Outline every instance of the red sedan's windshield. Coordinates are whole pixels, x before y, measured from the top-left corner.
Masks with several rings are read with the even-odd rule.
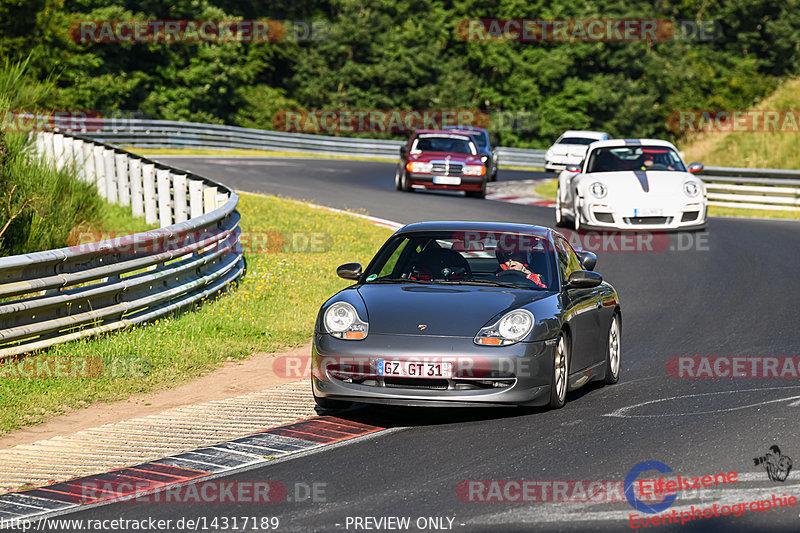
[[[430,151],[456,153],[474,155],[478,154],[474,144],[467,138],[460,136],[430,135],[421,135],[415,139],[411,152],[417,152]]]

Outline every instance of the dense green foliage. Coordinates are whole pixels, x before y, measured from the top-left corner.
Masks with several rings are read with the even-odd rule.
[[[70,232],[78,228],[124,232],[134,232],[152,228],[139,219],[133,219],[127,209],[107,203],[97,193],[93,185],[83,183],[76,178],[71,167],[59,170],[32,155],[28,132],[0,129],[0,256],[13,255],[63,247],[69,244]],[[58,100],[58,92],[53,79],[36,80],[30,78],[28,60],[10,61],[6,60],[0,63],[0,116],[10,110],[24,109],[34,111],[48,109]]]
[[[253,0],[36,0],[28,2],[0,0],[0,55],[16,57],[32,53],[32,64],[41,78],[56,74],[59,89],[57,103],[61,108],[143,112],[154,118],[200,121],[272,128],[272,115],[282,109],[479,109],[491,112],[525,112],[536,118],[525,129],[503,127],[496,135],[504,145],[543,147],[565,128],[602,129],[616,136],[674,136],[665,123],[670,111],[682,109],[745,109],[772,91],[780,80],[800,72],[800,1],[794,0],[571,1],[515,0],[431,0],[351,0],[258,2]],[[672,40],[661,42],[464,42],[455,31],[461,20],[480,18],[632,18],[717,20],[721,33],[711,41]],[[327,21],[317,40],[286,39],[271,43],[79,43],[70,39],[68,28],[74,20],[227,19],[231,18]]]

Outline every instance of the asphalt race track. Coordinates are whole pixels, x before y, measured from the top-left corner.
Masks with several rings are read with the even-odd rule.
[[[598,271],[619,290],[623,313],[623,346],[621,382],[613,387],[590,386],[570,395],[562,410],[356,409],[350,416],[390,425],[394,428],[345,445],[332,446],[228,477],[240,481],[279,481],[288,488],[290,501],[262,505],[121,503],[87,508],[68,517],[97,519],[262,516],[280,517],[279,531],[364,531],[376,522],[355,522],[355,517],[410,517],[410,531],[417,531],[417,518],[445,517],[438,530],[475,531],[543,531],[630,530],[629,517],[635,511],[625,500],[612,502],[463,501],[456,492],[462,481],[477,480],[622,480],[636,464],[650,459],[667,464],[677,474],[693,477],[736,471],[740,481],[700,495],[698,500],[677,500],[673,509],[750,502],[774,495],[800,495],[799,472],[793,470],[786,481],[770,481],[763,466],[754,466],[753,458],[764,455],[771,445],[778,445],[784,455],[800,462],[800,379],[678,379],[667,374],[666,361],[675,356],[800,356],[800,326],[798,322],[800,225],[790,222],[713,218],[704,233],[672,235],[663,250],[639,252],[598,252]],[[220,180],[240,190],[276,194],[339,208],[364,210],[371,215],[404,223],[436,219],[491,220],[553,225],[552,209],[466,198],[459,194],[395,191],[393,163],[313,159],[165,159],[172,164]],[[800,531],[800,506],[690,521],[682,526],[652,526],[656,531]],[[295,501],[297,484],[325,487],[314,501]],[[500,180],[538,177],[529,172],[500,171]],[[425,522],[422,529],[435,531],[437,522]]]

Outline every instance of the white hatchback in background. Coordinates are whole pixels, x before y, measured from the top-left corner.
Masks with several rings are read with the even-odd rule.
[[[594,131],[568,130],[561,135],[556,141],[547,151],[545,155],[545,169],[550,171],[563,170],[567,164],[580,164],[586,153],[589,144],[594,142],[607,140],[612,138],[606,133]]]
[[[582,166],[570,165],[559,174],[556,211],[556,225],[563,226],[571,219],[576,230],[588,228],[627,230],[650,230],[701,229],[705,227],[707,215],[706,189],[702,180],[693,173],[703,169],[703,164],[696,163],[686,166],[674,145],[666,141],[647,139],[624,140],[620,139],[592,143]]]

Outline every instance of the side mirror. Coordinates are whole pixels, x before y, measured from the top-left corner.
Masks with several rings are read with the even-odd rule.
[[[573,272],[567,281],[566,288],[591,288],[599,286],[603,280],[602,276],[598,273],[585,270],[579,270]]]
[[[693,173],[701,171],[704,169],[704,165],[698,162],[694,162],[689,165],[688,170],[691,173]]]
[[[349,280],[358,281],[362,274],[362,268],[361,264],[357,263],[349,263],[341,265],[337,269],[337,275],[342,278]]]
[[[593,271],[596,265],[597,260],[597,256],[593,252],[585,251],[577,251],[576,254],[580,260],[582,264],[587,271]]]
[[[406,156],[408,151],[408,147],[405,145],[399,146],[401,147],[399,148],[401,157],[405,157]]]
[[[570,164],[566,165],[565,170],[570,172],[577,173],[581,172],[581,167],[578,165],[573,164]]]

